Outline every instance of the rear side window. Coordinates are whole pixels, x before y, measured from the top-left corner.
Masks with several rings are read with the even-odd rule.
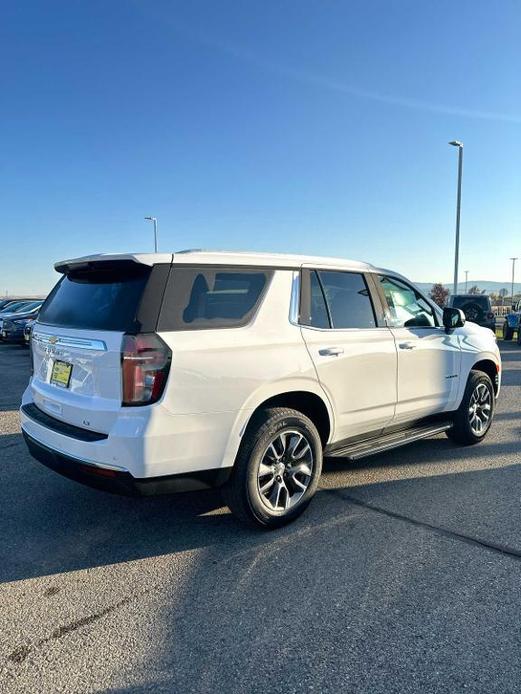
[[[130,262],[113,263],[103,262],[85,268],[70,272],[59,281],[45,302],[39,314],[39,322],[58,327],[118,331],[131,331],[136,328],[138,309],[151,271],[150,267]]]
[[[321,328],[346,329],[367,329],[376,327],[376,320],[372,302],[366,282],[362,274],[343,271],[330,271],[320,270],[312,271],[304,269],[302,272],[301,307],[300,324]]]
[[[177,266],[173,264],[160,315],[158,331],[193,330],[239,327],[249,323],[264,294],[273,273],[264,269],[191,266]]]
[[[303,270],[303,280],[302,295],[306,295],[306,300],[302,302],[302,307],[307,306],[301,311],[300,322],[301,324],[323,329],[331,328],[328,311],[320,282],[316,271],[311,271]]]

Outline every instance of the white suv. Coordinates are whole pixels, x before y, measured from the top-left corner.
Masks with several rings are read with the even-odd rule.
[[[490,426],[500,385],[500,356],[493,333],[466,321],[460,309],[441,310],[400,275],[359,262],[317,257],[187,251],[173,254],[133,255],[98,255],[60,262],[55,267],[63,275],[43,306],[32,333],[33,375],[23,397],[21,412],[22,429],[31,454],[47,466],[91,486],[129,494],[146,494],[222,486],[228,505],[240,519],[266,527],[280,526],[302,513],[317,488],[324,455],[356,459],[445,431],[456,443],[473,444],[483,439]]]

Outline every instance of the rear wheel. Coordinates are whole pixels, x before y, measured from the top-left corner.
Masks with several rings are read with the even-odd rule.
[[[305,510],[316,490],[322,467],[322,445],[317,429],[310,419],[298,411],[287,408],[269,408],[255,415],[245,434],[239,450],[232,475],[223,492],[226,502],[236,517],[247,524],[269,529],[279,527],[292,521]]]
[[[447,433],[450,438],[459,443],[466,445],[476,444],[482,440],[490,429],[494,412],[495,402],[494,389],[490,377],[485,373],[478,371],[471,371],[460,407],[454,417],[454,425]]]
[[[521,323],[518,327],[517,332],[517,343],[520,347],[521,345]]]
[[[513,329],[509,327],[508,323],[506,320],[503,325],[503,339],[509,341],[507,340],[512,340],[513,334]]]

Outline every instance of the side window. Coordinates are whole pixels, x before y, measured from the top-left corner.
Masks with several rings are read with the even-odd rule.
[[[185,266],[174,265],[167,285],[159,320],[159,330],[192,330],[239,327],[248,323],[266,290],[272,271],[252,268],[243,269]]]
[[[411,287],[395,278],[384,277],[380,276],[379,279],[389,310],[392,323],[392,327],[435,327],[437,323],[433,309],[427,301],[416,291]]]
[[[323,293],[316,271],[304,269],[301,274],[301,293],[300,324],[318,328],[326,329],[331,328],[327,309]]]
[[[376,327],[376,322],[374,310],[367,286],[363,274],[339,271],[328,271],[320,270],[318,275],[326,300],[332,328],[337,329],[367,329]]]

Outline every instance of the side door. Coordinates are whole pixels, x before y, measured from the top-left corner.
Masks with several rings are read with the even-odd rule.
[[[441,323],[441,316],[435,307],[416,289],[400,278],[389,275],[375,276],[387,314],[387,320],[396,341],[398,360],[398,398],[394,423],[399,424],[455,408],[459,385],[461,362],[461,350],[457,333],[447,334]]]
[[[397,395],[396,381],[397,369],[397,357],[395,343],[392,333],[385,324],[381,303],[370,279],[362,273],[303,267],[301,274],[300,324],[303,337],[316,369],[319,380],[333,407],[335,415],[335,428],[332,442],[338,442],[355,436],[377,434],[393,419]]]

